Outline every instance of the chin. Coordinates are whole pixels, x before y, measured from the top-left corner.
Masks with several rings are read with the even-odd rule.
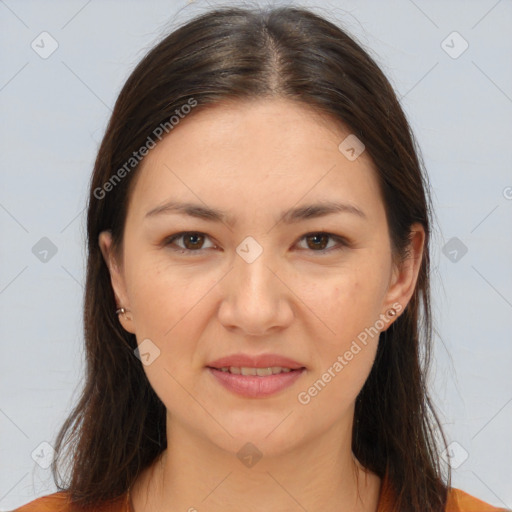
[[[244,457],[263,458],[278,457],[283,456],[301,447],[308,437],[314,437],[314,431],[308,436],[303,424],[298,424],[291,420],[293,413],[285,420],[287,414],[281,414],[273,416],[268,415],[265,421],[254,419],[254,412],[251,416],[243,415],[237,415],[237,421],[231,422],[224,421],[223,425],[229,433],[229,435],[223,430],[212,436],[208,436],[209,440],[223,450],[233,453],[243,462]]]

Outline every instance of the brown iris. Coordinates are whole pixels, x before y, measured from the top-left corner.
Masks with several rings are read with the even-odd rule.
[[[188,249],[200,249],[200,247],[204,241],[204,236],[201,234],[197,233],[193,233],[191,234],[184,234],[183,237],[183,245]],[[190,245],[188,242],[191,241]]]
[[[318,234],[308,235],[306,238],[308,242],[308,247],[314,249],[319,249],[321,250],[325,248],[328,242],[329,236],[329,235],[321,233],[316,233]],[[315,241],[314,245],[310,245],[308,241],[312,239],[316,240]],[[321,240],[320,244],[318,242]]]

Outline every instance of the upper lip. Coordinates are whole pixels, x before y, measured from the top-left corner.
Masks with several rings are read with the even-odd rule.
[[[294,369],[300,369],[305,367],[293,359],[276,354],[271,354],[251,355],[239,353],[217,359],[207,364],[208,367],[216,368],[231,367],[239,367],[257,368],[280,367]]]

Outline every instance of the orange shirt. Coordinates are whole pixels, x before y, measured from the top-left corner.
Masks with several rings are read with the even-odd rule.
[[[452,488],[449,492],[445,512],[512,512],[509,510],[492,506],[472,496],[461,490]],[[11,512],[70,512],[70,505],[67,492],[58,492],[53,494],[39,498]],[[392,512],[394,500],[394,492],[385,477],[382,482],[378,505],[377,512]],[[96,508],[94,512],[133,512],[130,506],[129,494],[127,493],[122,496],[113,502],[100,508]]]

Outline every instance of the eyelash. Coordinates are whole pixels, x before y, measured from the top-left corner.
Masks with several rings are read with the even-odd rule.
[[[172,247],[175,240],[182,238],[187,235],[200,235],[209,238],[207,234],[200,232],[189,231],[177,233],[166,238],[163,243],[164,246],[169,246],[172,250],[183,254],[187,253],[191,256],[195,253],[201,254],[204,251],[210,249],[210,248],[194,250],[180,247]],[[311,232],[302,236],[299,240],[299,242],[311,236],[320,235],[326,236],[340,244],[336,247],[332,247],[325,249],[318,250],[304,249],[316,253],[325,254],[334,250],[340,250],[350,246],[350,243],[345,238],[326,232]]]

